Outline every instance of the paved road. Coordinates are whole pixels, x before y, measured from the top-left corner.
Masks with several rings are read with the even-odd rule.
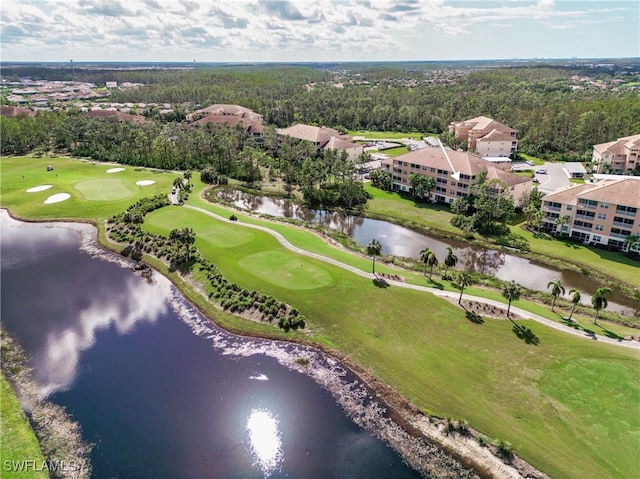
[[[263,226],[232,221],[202,208],[184,204],[184,207],[195,210],[221,221],[237,224],[246,227],[263,231],[275,237],[281,245],[294,252],[329,263],[371,280],[375,279],[374,275],[334,259],[298,248],[290,243],[281,234]],[[511,311],[523,318],[531,319],[554,329],[586,339],[613,345],[640,350],[640,341],[625,341],[586,333],[542,317],[512,305]],[[447,291],[385,279],[391,285],[432,293],[437,296],[458,299],[459,293]],[[501,302],[475,296],[465,295],[465,299],[503,308],[505,304]]]
[[[542,168],[547,170],[549,174],[537,174],[535,175],[539,182],[538,186],[539,190],[545,193],[550,193],[564,186],[572,184],[571,183],[564,169],[563,163],[558,163],[546,162],[543,167],[537,167],[534,169],[538,170]]]

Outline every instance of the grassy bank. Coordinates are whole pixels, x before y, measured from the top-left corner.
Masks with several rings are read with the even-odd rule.
[[[636,452],[640,448],[638,404],[640,400],[640,366],[638,352],[569,336],[528,320],[516,321],[535,341],[524,341],[511,321],[485,318],[481,324],[469,321],[457,306],[427,293],[397,287],[377,288],[371,281],[324,262],[287,251],[268,233],[243,228],[241,222],[263,223],[285,235],[296,246],[335,257],[370,272],[371,260],[331,247],[318,236],[286,224],[266,222],[237,213],[239,224],[227,224],[190,209],[170,206],[149,214],[143,228],[165,234],[173,228],[191,227],[196,233],[196,245],[231,281],[272,296],[295,307],[309,320],[309,333],[290,333],[287,337],[309,339],[339,351],[388,384],[422,410],[469,421],[471,426],[494,438],[504,439],[515,445],[515,452],[554,478],[611,477],[634,477],[639,468]],[[32,218],[48,217],[48,206],[15,189],[5,197],[5,164],[3,159],[2,204],[14,210],[14,202]],[[172,278],[202,310],[219,319],[222,314],[194,291],[182,277],[174,273]],[[236,330],[250,329],[255,334],[281,335],[278,329],[222,315]],[[109,215],[113,205],[103,202],[102,209],[76,210],[77,217],[95,220]],[[204,202],[194,192],[189,202],[228,217],[230,211]],[[427,280],[418,273],[406,273],[408,281],[425,285]],[[397,273],[392,267],[379,265],[376,270]],[[96,180],[91,171],[77,181]],[[485,291],[488,297],[497,297],[500,293]],[[94,172],[102,176],[105,164]],[[477,294],[471,287],[468,294]],[[450,288],[446,281],[441,287]]]
[[[546,235],[537,235],[522,228],[522,223],[510,226],[512,235],[522,247],[533,255],[543,255],[552,259],[555,265],[570,269],[581,268],[588,272],[599,271],[617,280],[635,287],[640,287],[639,264],[619,253],[574,243]],[[453,216],[447,205],[432,205],[425,203],[417,203],[410,198],[395,192],[385,192],[368,184],[364,187],[373,197],[368,203],[367,214],[375,217],[384,218],[451,237],[462,237],[461,230],[452,226],[450,222]]]
[[[49,477],[46,470],[33,471],[33,467],[28,471],[8,470],[15,468],[4,467],[8,464],[18,464],[23,461],[33,461],[40,466],[44,460],[36,436],[23,412],[19,402],[11,386],[2,373],[0,377],[0,456],[2,460],[2,478],[11,479],[36,478],[45,478]]]

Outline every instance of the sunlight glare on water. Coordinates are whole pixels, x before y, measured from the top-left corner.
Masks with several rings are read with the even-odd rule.
[[[278,426],[278,421],[270,412],[253,409],[248,418],[246,428],[248,432],[251,445],[251,450],[254,457],[254,465],[257,465],[267,477],[277,470],[283,458],[281,436]]]

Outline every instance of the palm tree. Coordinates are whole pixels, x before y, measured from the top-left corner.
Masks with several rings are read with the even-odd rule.
[[[579,303],[581,299],[581,295],[579,291],[575,289],[572,289],[568,292],[571,296],[571,300],[572,306],[568,320],[571,321],[576,305],[579,304]]]
[[[461,304],[462,297],[465,287],[469,286],[471,283],[471,279],[468,273],[464,272],[459,272],[456,277],[456,284],[461,287],[459,288],[461,289],[458,303]]]
[[[552,302],[552,312],[554,311],[555,303],[558,297],[565,294],[565,289],[560,280],[561,279],[557,279],[557,280],[549,282],[547,286],[548,290],[551,286],[551,293],[553,297]]]
[[[431,195],[431,191],[435,189],[436,187],[436,183],[435,178],[431,176],[427,176],[424,184],[424,188],[427,194],[428,200],[430,200]]]
[[[511,302],[519,299],[521,294],[521,290],[520,285],[515,282],[516,281],[512,281],[503,285],[502,292],[502,296],[508,300],[508,304],[507,317],[510,317],[510,310]]]
[[[458,257],[454,254],[452,249],[451,247],[447,247],[447,255],[444,260],[444,262],[445,266],[446,264],[445,275],[447,274],[450,267],[453,268],[455,267],[458,261]]]
[[[605,297],[606,294],[611,294],[612,292],[610,288],[602,287],[597,289],[593,296],[591,301],[593,306],[595,310],[594,319],[594,324],[597,324],[597,318],[598,314],[601,309],[605,309],[608,305],[608,301]]]
[[[367,246],[367,254],[371,256],[373,260],[372,265],[372,272],[375,276],[375,257],[380,255],[382,250],[382,246],[378,240],[374,238],[370,242]]]
[[[424,249],[420,251],[420,259],[424,264],[425,265],[424,274],[426,277],[427,265],[427,264],[431,251],[429,247],[425,247]]]
[[[433,270],[434,266],[438,266],[438,260],[433,251],[429,251],[429,253],[426,260],[426,266],[427,264],[430,268],[430,273],[429,278],[431,279],[432,278]]]

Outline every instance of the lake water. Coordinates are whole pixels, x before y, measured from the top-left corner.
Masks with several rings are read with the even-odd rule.
[[[23,224],[14,221],[3,211],[0,218],[2,257],[2,324],[26,350],[40,394],[63,406],[81,426],[85,441],[94,444],[91,457],[95,478],[372,478],[420,478],[389,445],[376,437],[398,436],[410,448],[420,449],[420,445],[389,421],[357,380],[337,362],[313,349],[265,340],[242,338],[222,332],[186,303],[166,279],[154,272],[153,284],[134,274],[128,263],[95,247],[92,226]],[[295,362],[301,357],[310,361],[307,368]]]
[[[581,292],[583,304],[590,305],[591,293],[603,285],[578,272],[551,268],[537,264],[525,258],[495,250],[491,250],[450,239],[445,240],[437,239],[389,222],[322,210],[312,210],[283,199],[249,194],[236,190],[223,190],[218,192],[218,196],[237,207],[277,217],[285,217],[323,225],[349,236],[361,246],[365,246],[374,238],[380,240],[383,254],[418,259],[421,251],[427,246],[434,251],[441,264],[447,254],[447,246],[452,247],[459,261],[455,268],[473,272],[480,272],[507,281],[513,280],[529,289],[549,292],[546,285],[559,278],[568,293],[573,287]],[[615,292],[608,296],[609,302],[607,309],[628,315],[640,315],[640,303]]]

